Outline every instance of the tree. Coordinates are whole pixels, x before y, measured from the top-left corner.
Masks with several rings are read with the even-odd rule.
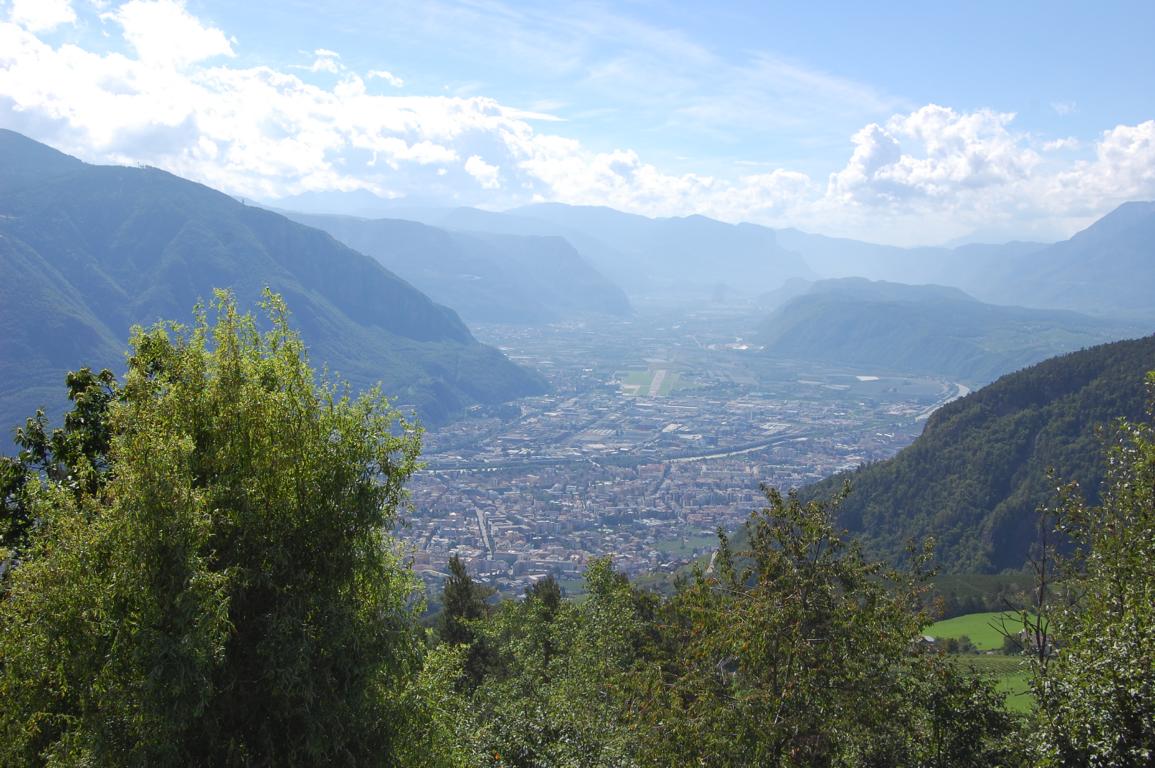
[[[169,325],[134,331],[126,379],[121,390],[102,380],[105,399],[88,409],[95,418],[35,459],[45,471],[26,471],[19,492],[31,521],[25,554],[7,577],[8,594],[0,608],[0,764],[233,765],[389,764],[401,741],[393,699],[418,666],[413,616],[407,605],[412,586],[386,535],[419,451],[419,438],[375,391],[354,401],[345,389],[316,381],[301,341],[289,328],[283,302],[271,293],[263,304],[271,329],[261,333],[254,318],[239,313],[230,294],[217,294],[212,325],[202,310],[191,328]],[[91,464],[98,455],[102,481],[50,470],[53,463]],[[83,460],[66,450],[72,437]]]
[[[1155,432],[1151,425],[1119,421],[1107,449],[1107,475],[1098,506],[1087,505],[1077,493],[1065,493],[1057,513],[1060,530],[1074,543],[1074,553],[1064,564],[1063,588],[1071,597],[1066,605],[1051,612],[1053,637],[1058,647],[1055,657],[1039,668],[1035,683],[1039,702],[1039,749],[1043,765],[1149,766],[1155,758]],[[1146,377],[1152,400],[1149,415],[1155,420],[1155,375]]]
[[[455,553],[448,562],[449,575],[443,586],[442,599],[443,610],[438,622],[438,632],[442,642],[454,644],[469,644],[476,636],[470,625],[485,616],[485,599],[488,591],[473,581],[463,560]]]
[[[999,741],[1010,729],[1009,721],[990,685],[960,673],[938,655],[918,650],[915,641],[927,619],[920,606],[928,574],[899,572],[864,558],[856,544],[844,540],[831,521],[838,501],[802,500],[764,487],[768,505],[748,520],[749,550],[732,553],[723,534],[711,573],[702,572],[676,595],[665,622],[675,641],[659,682],[649,689],[649,704],[641,710],[645,764],[802,766],[857,765],[989,765],[998,762]],[[923,563],[930,550],[914,559]]]
[[[449,575],[443,587],[442,600],[443,609],[438,621],[437,629],[440,640],[445,644],[465,646],[464,669],[464,682],[467,687],[473,688],[479,685],[492,661],[492,653],[486,639],[477,629],[479,623],[486,615],[486,599],[493,594],[493,590],[475,582],[469,575],[465,563],[456,554],[449,559]]]
[[[73,409],[65,415],[62,427],[49,432],[47,420],[42,410],[16,430],[15,441],[21,448],[18,458],[0,457],[0,550],[0,559],[20,557],[28,542],[28,536],[33,522],[25,492],[30,475],[43,476],[58,483],[67,483],[78,493],[94,493],[107,476],[107,454],[111,438],[107,416],[110,404],[121,395],[114,374],[107,369],[95,374],[87,367],[66,375],[68,397],[74,404]]]
[[[581,602],[560,601],[560,587],[549,577],[529,588],[523,601],[508,601],[478,628],[494,657],[481,684],[472,691],[462,737],[474,746],[475,764],[515,767],[553,766],[586,767],[636,765],[637,736],[631,712],[636,705],[634,679],[644,666],[659,628],[654,615],[659,598],[634,588],[623,574],[615,572],[608,558],[591,561],[584,577],[588,593]]]

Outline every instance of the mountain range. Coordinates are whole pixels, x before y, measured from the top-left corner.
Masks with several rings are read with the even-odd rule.
[[[934,285],[910,285],[854,278],[823,280],[807,286],[793,281],[763,301],[781,304],[762,325],[758,339],[768,354],[783,358],[824,362],[866,369],[941,375],[973,385],[987,383],[1001,375],[1063,352],[1143,333],[1142,325],[1105,320],[1068,311],[1032,309],[983,303],[957,288]]]
[[[156,169],[89,165],[10,131],[0,130],[0,427],[12,427],[41,406],[61,410],[64,372],[84,365],[119,369],[131,325],[184,318],[216,288],[232,289],[243,306],[252,306],[266,286],[283,295],[318,367],[324,365],[359,389],[380,382],[397,403],[436,425],[477,404],[493,404],[546,391],[546,382],[475,339],[459,316],[484,322],[543,323],[592,314],[628,315],[631,298],[716,300],[732,289],[774,308],[757,338],[769,355],[893,371],[932,373],[976,385],[1063,351],[1149,330],[1155,311],[1155,203],[1128,203],[1064,242],[902,249],[745,224],[733,225],[702,217],[652,219],[603,208],[540,204],[498,214],[469,208],[396,210],[424,221],[293,214],[294,220]],[[936,536],[942,561],[957,571],[995,571],[1022,566],[1034,529],[1034,509],[1050,499],[1049,466],[1094,494],[1103,469],[1093,429],[1118,416],[1141,417],[1144,372],[1155,367],[1155,336],[1073,352],[1006,376],[934,413],[917,441],[894,458],[821,483],[804,493],[827,494],[847,478],[854,488],[841,509],[841,521],[878,554],[898,558],[908,537]],[[856,276],[810,282],[816,276],[842,273]]]
[[[792,278],[814,279],[855,277],[911,284],[938,284],[959,288],[983,302],[1043,309],[1065,309],[1098,316],[1150,321],[1155,318],[1155,304],[1148,300],[1155,288],[1155,202],[1127,202],[1068,239],[1057,243],[1024,242],[905,248],[744,223],[729,224],[702,216],[651,218],[603,207],[540,203],[499,212],[380,200],[376,209],[389,218],[408,219],[459,232],[564,237],[589,264],[626,291],[633,300],[656,299],[702,302],[728,294],[745,297],[775,290]],[[357,207],[367,210],[375,207],[361,197]],[[308,197],[295,201],[306,206]]]
[[[1155,224],[1155,202],[1127,202],[1065,241],[1051,244],[1024,242],[967,245],[954,248],[899,248],[810,234],[791,229],[777,230],[778,243],[803,257],[815,272],[825,277],[862,277],[911,283],[935,283],[959,287],[982,301],[1038,308],[1065,309],[1111,317],[1155,318]]]
[[[386,394],[434,424],[476,403],[494,403],[545,391],[546,383],[536,374],[516,366],[496,350],[478,343],[453,310],[438,304],[370,258],[334,240],[330,235],[157,169],[89,165],[10,131],[0,131],[0,423],[6,430],[42,406],[60,409],[65,371],[82,366],[123,368],[122,354],[132,325],[189,317],[195,303],[211,298],[214,287],[232,289],[242,306],[253,306],[265,286],[283,295],[317,366],[325,365],[359,389],[380,381]]]
[[[791,277],[814,277],[802,258],[780,246],[772,229],[752,224],[729,224],[699,215],[676,218],[650,218],[603,207],[538,204],[498,213],[469,208],[443,209],[430,208],[396,209],[394,215],[461,232],[532,236],[563,236],[593,267],[622,287],[632,299],[710,300],[720,292],[731,291],[746,295],[772,290]]]
[[[627,316],[632,311],[625,293],[591,266],[568,241],[559,236],[494,234],[449,231],[413,221],[288,213],[289,218],[324,231],[354,249],[371,256],[440,303],[453,307],[467,322],[487,322],[535,324],[591,315]]]

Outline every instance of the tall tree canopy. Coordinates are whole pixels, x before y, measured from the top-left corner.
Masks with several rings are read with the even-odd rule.
[[[1036,733],[1041,765],[1149,766],[1155,758],[1155,429],[1151,425],[1120,420],[1107,445],[1107,475],[1098,505],[1086,504],[1076,492],[1067,493],[1058,513],[1058,524],[1076,545],[1060,585],[1071,601],[1052,613],[1051,636],[1057,640],[1058,650],[1049,661],[1045,657],[1036,679],[1039,727]],[[1148,374],[1149,417],[1155,420],[1155,372]]]
[[[24,549],[5,577],[7,596],[0,606],[0,764],[216,765],[389,764],[399,737],[398,691],[419,662],[408,601],[412,585],[387,536],[419,449],[419,438],[376,392],[355,400],[341,387],[317,382],[280,299],[269,294],[263,305],[271,329],[262,333],[253,317],[239,313],[231,296],[218,293],[211,314],[199,311],[192,327],[166,325],[134,332],[124,387],[103,389],[111,395],[88,409],[108,421],[98,429],[75,430],[78,450],[48,446],[68,462],[67,471],[51,471],[48,453],[24,464],[17,483],[15,464],[6,464],[6,506],[31,520]]]

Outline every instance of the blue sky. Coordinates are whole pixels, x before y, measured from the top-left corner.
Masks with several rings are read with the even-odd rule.
[[[1155,61],[1148,39],[1155,26],[1155,3],[969,3],[954,9],[938,3],[535,3],[435,0],[421,3],[171,0],[0,0],[0,123],[93,162],[146,162],[239,195],[274,202],[308,194],[363,201],[366,193],[402,201],[501,209],[541,200],[606,205],[648,215],[707,215],[900,244],[1064,238],[1125,200],[1155,198]]]

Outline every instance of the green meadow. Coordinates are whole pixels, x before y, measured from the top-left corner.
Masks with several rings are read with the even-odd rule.
[[[1023,627],[1021,616],[1015,612],[999,611],[968,614],[937,622],[926,628],[924,634],[940,639],[959,638],[967,636],[978,651],[1001,650],[1005,633],[1017,634]]]
[[[1022,628],[1022,619],[1018,613],[995,611],[969,614],[934,623],[924,630],[924,634],[940,639],[968,637],[980,653],[951,655],[954,660],[980,673],[987,674],[995,679],[997,690],[1004,695],[1007,709],[1013,712],[1026,713],[1033,707],[1033,697],[1029,689],[1029,673],[1024,656],[990,652],[1002,649],[1004,632],[1015,634]]]

